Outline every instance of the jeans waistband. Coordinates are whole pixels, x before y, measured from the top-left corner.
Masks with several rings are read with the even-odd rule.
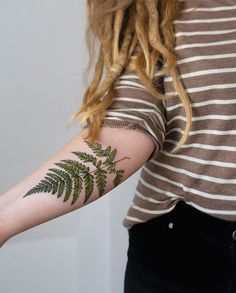
[[[169,217],[170,221],[172,217],[178,223],[185,227],[188,227],[192,229],[204,231],[210,236],[211,235],[217,238],[218,237],[224,239],[229,239],[229,236],[232,240],[232,234],[234,234],[235,242],[236,244],[236,221],[233,221],[221,219],[201,211],[194,207],[181,200],[176,205],[174,209],[170,212]]]
[[[221,219],[201,211],[181,200],[177,202],[177,203],[174,209],[168,213],[157,217],[150,220],[146,222],[134,225],[128,232],[137,231],[146,235],[146,233],[151,233],[160,227],[168,226],[179,232],[177,233],[180,235],[194,235],[194,237],[209,237],[219,241],[226,244],[228,242],[236,244],[236,221],[233,221]]]

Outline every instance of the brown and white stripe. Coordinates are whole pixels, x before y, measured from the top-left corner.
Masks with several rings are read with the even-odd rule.
[[[236,6],[233,0],[188,0],[180,1],[181,9],[179,16],[174,22],[176,38],[176,51],[178,70],[191,101],[193,113],[193,122],[188,139],[177,154],[171,154],[170,152],[181,137],[185,127],[186,119],[185,112],[179,98],[175,96],[165,101],[158,101],[149,94],[136,75],[124,71],[117,84],[117,96],[107,112],[103,124],[113,127],[128,127],[146,132],[153,140],[156,147],[150,158],[142,168],[136,188],[133,201],[123,221],[123,226],[129,229],[135,224],[147,221],[153,218],[171,211],[179,200],[183,200],[201,211],[222,219],[231,220],[236,220]],[[163,83],[163,87],[166,94],[176,94],[173,87],[171,78],[165,77]]]

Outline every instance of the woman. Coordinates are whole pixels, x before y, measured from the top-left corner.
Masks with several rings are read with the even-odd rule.
[[[71,122],[78,118],[85,123],[81,132],[35,172],[0,197],[0,245],[15,235],[33,227],[82,207],[106,194],[142,167],[133,202],[122,223],[129,233],[128,258],[124,282],[124,293],[189,292],[236,292],[236,198],[235,193],[236,175],[236,117],[235,97],[236,91],[236,6],[233,0],[188,0],[184,1],[170,0],[87,0],[88,27],[87,36],[91,59],[94,55],[92,35],[98,40],[99,50],[93,78],[83,97],[83,106],[71,117]],[[107,72],[102,82],[103,67]]]

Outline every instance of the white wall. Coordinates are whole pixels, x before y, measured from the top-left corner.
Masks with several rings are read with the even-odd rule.
[[[85,89],[82,74],[88,60],[84,38],[85,30],[85,0],[0,0],[0,7],[0,122],[0,194],[2,194],[37,168],[74,136],[79,130],[75,125],[66,133],[65,126],[71,114],[82,103],[82,95]],[[76,293],[122,293],[128,243],[128,233],[122,225],[122,220],[131,202],[138,174],[136,173],[131,178],[97,201],[79,210],[56,219],[34,228],[12,238],[0,249],[0,284],[1,292],[8,293]]]

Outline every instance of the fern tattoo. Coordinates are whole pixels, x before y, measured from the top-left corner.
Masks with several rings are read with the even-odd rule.
[[[57,198],[64,197],[63,202],[65,202],[72,198],[71,205],[73,205],[79,197],[84,184],[85,187],[85,197],[84,204],[88,201],[92,193],[95,183],[97,185],[99,192],[99,198],[103,195],[105,190],[107,174],[115,173],[115,177],[113,181],[114,186],[117,186],[121,181],[125,170],[116,170],[116,163],[124,159],[129,159],[129,157],[125,157],[119,160],[114,161],[117,151],[116,149],[112,149],[110,145],[107,149],[102,149],[102,145],[98,143],[93,143],[86,141],[85,142],[89,147],[97,157],[84,152],[72,152],[76,157],[80,159],[83,163],[81,163],[76,160],[63,160],[54,164],[60,168],[50,168],[44,179],[34,187],[26,193],[23,197],[29,196],[30,195],[44,192],[53,194],[53,195],[57,193]],[[96,170],[90,171],[90,168],[83,164],[84,163],[91,162],[94,166]],[[100,160],[98,157],[107,157],[104,161]]]

